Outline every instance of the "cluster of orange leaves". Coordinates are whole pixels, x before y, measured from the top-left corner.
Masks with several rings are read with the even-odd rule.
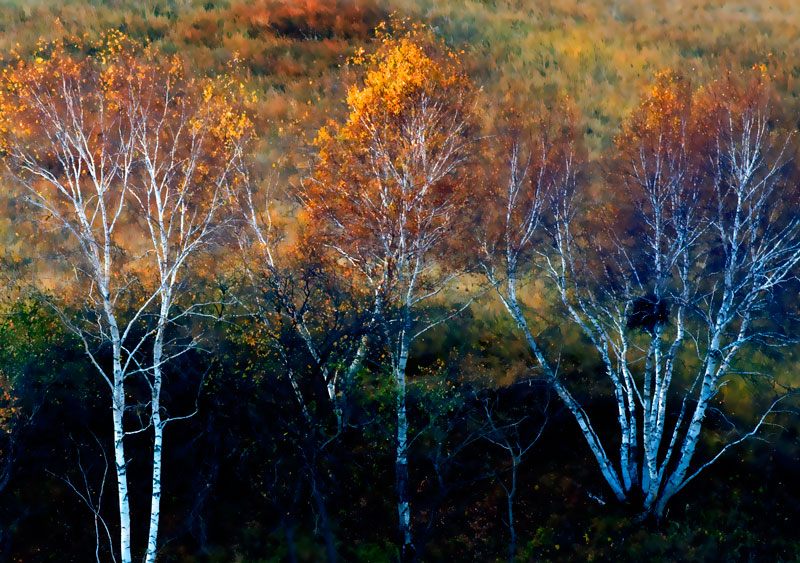
[[[773,110],[780,104],[774,104],[774,89],[764,66],[754,66],[750,72],[736,73],[731,71],[723,72],[721,78],[695,89],[686,77],[674,71],[664,71],[657,73],[649,91],[638,107],[623,125],[622,131],[616,140],[617,147],[623,155],[631,156],[643,149],[651,153],[659,149],[666,151],[677,150],[679,146],[685,144],[692,154],[700,155],[707,154],[706,145],[712,141],[731,116],[741,116],[751,112]]]
[[[63,157],[64,146],[59,144],[60,134],[80,130],[88,149],[80,158],[121,155],[126,150],[134,161],[142,157],[141,143],[130,143],[134,129],[151,131],[148,146],[177,151],[177,162],[188,162],[188,156],[198,145],[197,139],[202,138],[203,147],[176,190],[190,193],[186,200],[198,209],[212,200],[208,187],[228,169],[233,155],[250,136],[253,128],[246,106],[253,96],[235,76],[235,70],[215,77],[196,77],[189,74],[179,56],[167,54],[151,44],[142,45],[116,30],[110,30],[95,42],[83,37],[69,37],[51,42],[41,42],[30,57],[16,53],[0,77],[0,161],[25,175],[26,166],[20,166],[20,159],[35,163],[34,167],[62,178],[71,173]],[[129,219],[119,230],[118,244],[123,248],[138,252],[148,236],[137,222],[134,214],[128,214]],[[70,205],[46,182],[38,180],[33,172],[28,176],[38,192],[71,216]],[[81,181],[90,182],[88,163],[82,163]],[[109,197],[119,197],[113,185]],[[81,151],[70,149],[72,159]],[[231,183],[241,179],[231,174]]]
[[[696,88],[686,76],[673,71],[659,72],[637,107],[626,120],[615,140],[615,151],[611,153],[609,186],[627,185],[629,190],[606,190],[600,196],[605,213],[594,214],[596,220],[617,223],[628,221],[630,232],[638,230],[638,214],[628,207],[635,203],[649,205],[648,195],[641,182],[648,182],[647,190],[666,190],[675,178],[681,178],[681,189],[699,189],[698,196],[708,203],[715,199],[710,155],[714,155],[719,141],[741,132],[744,118],[770,115],[774,128],[768,135],[785,137],[790,134],[782,123],[788,123],[780,113],[781,104],[776,103],[774,86],[763,67],[756,66],[748,71],[722,71],[717,79]]]
[[[0,433],[9,433],[15,418],[19,415],[19,408],[17,405],[17,399],[13,392],[10,382],[4,374],[0,371]]]
[[[99,120],[101,107],[103,114],[119,118],[126,112],[143,111],[148,104],[158,111],[158,97],[171,88],[171,105],[167,110],[173,118],[178,119],[186,101],[193,107],[192,125],[200,126],[226,144],[249,133],[252,125],[242,102],[252,99],[252,95],[229,75],[200,79],[187,76],[180,56],[167,54],[150,44],[140,45],[118,30],[109,30],[99,40],[89,41],[84,37],[72,37],[49,42],[41,41],[30,59],[13,52],[14,60],[4,69],[0,82],[0,142],[9,143],[9,133],[23,133],[41,139],[44,129],[53,125],[44,122],[40,109],[36,107],[35,98],[48,100],[55,109],[63,111],[63,115],[50,115],[51,120],[61,118],[67,124],[69,116],[69,91],[63,84],[79,89],[84,100],[91,99],[81,107],[96,109],[98,114],[90,117]],[[102,136],[106,136],[113,131],[102,131]]]
[[[427,28],[411,25],[403,32],[392,34],[385,25],[378,28],[378,48],[371,54],[360,52],[350,62],[363,70],[362,79],[348,89],[346,100],[349,115],[340,123],[330,121],[318,133],[314,143],[318,150],[319,160],[314,170],[314,179],[305,190],[307,216],[315,234],[331,235],[331,229],[336,230],[337,243],[367,263],[377,255],[380,237],[397,238],[401,229],[412,238],[419,235],[421,229],[438,228],[431,224],[422,225],[419,214],[409,214],[408,210],[419,203],[415,199],[422,188],[427,189],[426,206],[432,207],[462,204],[466,195],[464,184],[452,174],[428,185],[426,165],[419,160],[420,150],[433,159],[454,141],[448,125],[457,121],[470,122],[475,100],[473,89],[456,52],[450,49]],[[466,138],[471,130],[468,124],[462,134]],[[449,221],[453,217],[442,215],[441,221]]]
[[[377,29],[379,44],[378,49],[368,54],[362,49],[351,59],[351,63],[366,70],[362,85],[353,85],[348,89],[346,101],[350,111],[348,120],[343,129],[346,134],[355,134],[363,129],[363,121],[374,122],[387,114],[393,118],[412,110],[422,96],[427,95],[434,99],[454,102],[453,93],[457,97],[472,87],[457,53],[445,45],[442,39],[436,39],[429,30],[418,25],[398,21],[399,25],[410,27],[403,35],[395,38],[384,22]]]

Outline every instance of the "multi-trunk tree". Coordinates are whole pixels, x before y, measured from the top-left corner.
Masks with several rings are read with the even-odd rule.
[[[151,247],[142,277],[149,290],[156,293],[158,302],[152,339],[152,355],[145,373],[150,391],[150,424],[153,430],[153,463],[150,524],[146,560],[151,563],[156,558],[160,510],[163,432],[168,422],[185,418],[186,414],[169,417],[161,402],[164,368],[171,359],[196,348],[198,334],[179,334],[190,316],[214,314],[210,307],[214,298],[183,282],[193,274],[190,270],[199,253],[213,249],[220,233],[231,226],[234,215],[227,209],[243,180],[242,170],[246,168],[245,153],[251,127],[250,121],[235,98],[239,88],[231,79],[199,80],[187,77],[180,59],[175,56],[168,58],[148,47],[136,64],[136,77],[128,97],[130,117],[137,125],[133,139],[137,162],[131,181],[132,210],[146,226],[144,234]]]
[[[616,499],[632,504],[641,516],[662,517],[669,500],[733,445],[757,434],[785,395],[773,384],[776,393],[748,429],[723,432],[723,444],[706,460],[692,464],[707,418],[730,380],[749,369],[741,355],[743,351],[791,343],[785,327],[775,323],[773,308],[781,291],[792,282],[800,251],[800,220],[787,203],[795,200],[788,174],[789,142],[770,119],[768,86],[759,75],[748,82],[728,77],[695,92],[677,74],[660,74],[655,86],[629,120],[617,142],[619,156],[608,182],[619,193],[600,203],[612,212],[593,214],[602,220],[581,220],[576,143],[568,128],[541,127],[521,139],[515,131],[507,137],[507,168],[502,184],[496,182],[497,206],[483,240],[483,268],[504,305],[523,332],[542,373],[572,413]],[[536,264],[558,294],[565,313],[599,355],[613,396],[620,430],[619,459],[614,461],[567,375],[558,371],[559,361],[536,336],[516,289],[525,265]]]
[[[180,285],[193,256],[206,248],[225,219],[223,212],[234,184],[232,164],[241,154],[250,124],[234,103],[235,91],[225,84],[186,78],[179,60],[149,47],[142,48],[118,32],[109,32],[97,43],[43,43],[31,59],[18,58],[3,75],[0,152],[10,174],[23,189],[24,198],[40,212],[39,228],[64,262],[50,266],[57,283],[50,302],[70,330],[82,341],[86,354],[111,391],[115,465],[119,503],[120,533],[119,554],[121,561],[131,561],[131,520],[124,436],[153,428],[151,510],[146,559],[155,560],[160,510],[163,426],[170,420],[160,400],[165,365],[174,356],[194,347],[193,338],[180,338],[175,328],[201,308],[199,293]],[[148,422],[133,431],[125,428],[127,382],[145,381],[150,390]]]
[[[473,95],[457,56],[427,31],[412,29],[396,39],[384,34],[376,53],[355,58],[366,70],[362,83],[349,89],[347,97],[349,116],[343,123],[331,123],[317,135],[318,160],[302,189],[305,219],[313,236],[335,255],[341,268],[359,277],[374,297],[375,322],[388,350],[389,365],[396,392],[396,448],[395,463],[401,558],[413,557],[408,463],[407,368],[411,344],[423,333],[453,313],[431,312],[428,306],[450,286],[457,270],[448,268],[448,250],[458,235],[461,217],[468,194],[464,163],[468,156],[472,132]]]

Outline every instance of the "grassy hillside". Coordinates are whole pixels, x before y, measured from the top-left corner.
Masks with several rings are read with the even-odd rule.
[[[486,88],[499,91],[515,88],[539,96],[563,95],[573,98],[582,112],[588,145],[595,152],[610,142],[622,119],[636,104],[641,91],[652,79],[654,73],[667,68],[678,70],[699,81],[717,75],[721,68],[741,69],[763,64],[774,78],[777,86],[796,105],[800,74],[800,4],[786,0],[774,2],[724,2],[709,0],[646,1],[640,0],[571,0],[547,2],[444,2],[406,3],[408,8],[418,10],[424,20],[436,25],[456,44],[466,43],[483,64],[477,75]]]
[[[792,115],[800,106],[800,3],[787,0],[768,2],[723,2],[711,0],[565,0],[561,1],[505,0],[174,0],[0,1],[0,57],[7,61],[10,52],[31,53],[38,41],[79,34],[93,36],[114,27],[137,39],[154,42],[166,51],[180,53],[196,72],[212,74],[226,70],[238,58],[241,79],[254,94],[251,108],[261,140],[254,153],[264,169],[300,149],[331,112],[341,111],[348,57],[372,41],[374,27],[394,14],[432,25],[454,47],[465,50],[473,80],[496,100],[511,90],[521,97],[548,102],[567,97],[577,106],[587,148],[595,159],[612,143],[622,120],[633,108],[657,71],[674,68],[700,83],[727,69],[735,71],[763,64]],[[2,228],[7,249],[18,246],[9,222]]]
[[[73,33],[97,33],[108,28],[121,28],[132,36],[154,41],[169,51],[180,52],[200,70],[215,73],[239,54],[248,82],[259,94],[258,114],[266,128],[281,128],[281,120],[314,121],[310,108],[336,106],[342,97],[338,77],[341,66],[355,49],[368,43],[375,25],[393,12],[434,26],[448,42],[469,52],[475,80],[492,94],[513,89],[538,97],[569,96],[581,110],[589,147],[595,152],[610,142],[622,118],[630,111],[655,72],[669,67],[701,79],[716,75],[721,67],[735,69],[764,64],[780,90],[796,105],[800,74],[800,4],[787,0],[768,2],[722,2],[711,0],[569,0],[557,1],[393,0],[389,1],[349,0],[261,0],[253,2],[187,0],[134,2],[130,0],[77,2],[63,0],[55,2],[4,2],[0,7],[0,53],[16,48],[25,53],[38,39]]]

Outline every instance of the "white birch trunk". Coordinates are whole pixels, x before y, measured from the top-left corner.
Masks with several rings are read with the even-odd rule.
[[[394,374],[397,396],[396,402],[397,414],[396,474],[396,486],[399,533],[401,544],[401,560],[405,560],[410,556],[413,549],[410,521],[408,454],[408,428],[406,394],[406,369],[408,357],[408,344],[405,330],[400,335],[400,346],[399,355],[394,370]]]
[[[112,404],[114,446],[115,466],[117,477],[120,525],[120,562],[125,563],[132,563],[131,546],[130,512],[127,475],[127,462],[124,449],[124,429],[123,422],[125,407],[125,396],[120,359],[120,348],[118,340],[114,345],[114,383]]]
[[[126,405],[122,359],[122,341],[119,331],[107,288],[102,286],[102,301],[110,331],[113,358],[112,407],[114,451],[118,495],[120,524],[120,563],[131,563],[132,559],[131,548],[131,522],[127,474],[127,463],[124,446],[124,416]]]
[[[153,375],[151,399],[151,422],[153,426],[153,446],[151,503],[147,549],[145,559],[146,563],[154,563],[156,559],[160,513],[163,436],[164,424],[161,419],[160,406],[160,395],[163,377],[162,371],[164,335],[169,308],[170,295],[166,295],[162,301],[160,315],[153,346]]]
[[[717,368],[721,355],[719,349],[720,335],[718,331],[712,339],[711,348],[709,352],[701,390],[694,413],[682,445],[676,467],[667,480],[662,491],[657,500],[654,511],[657,518],[662,516],[667,503],[682,487],[698,442],[702,428],[702,424],[709,404],[716,392],[716,385],[718,378]]]
[[[513,276],[508,279],[508,296],[500,296],[507,310],[524,334],[529,347],[537,360],[546,377],[575,419],[591,451],[599,465],[603,476],[617,499],[621,502],[627,498],[625,489],[585,412],[566,387],[558,379],[530,331],[526,320],[519,306],[516,295],[516,281]]]

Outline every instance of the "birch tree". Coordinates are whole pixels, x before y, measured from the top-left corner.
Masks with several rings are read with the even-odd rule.
[[[374,323],[374,312],[368,312],[369,300],[353,280],[341,275],[330,259],[302,239],[294,244],[286,243],[284,235],[288,228],[276,209],[280,205],[275,195],[276,181],[268,181],[261,187],[251,179],[249,170],[243,170],[244,183],[239,198],[240,223],[238,233],[245,271],[250,283],[243,302],[258,321],[266,346],[277,357],[302,419],[287,422],[287,433],[302,458],[303,483],[309,487],[329,561],[337,560],[336,544],[325,497],[327,471],[322,466],[341,437],[352,425],[349,415],[353,385],[366,354],[369,334]],[[324,398],[316,391],[321,388],[325,390]]]
[[[247,170],[241,170],[245,179],[239,198],[240,227],[239,241],[243,254],[243,262],[254,293],[253,304],[258,317],[274,336],[281,326],[288,326],[297,336],[310,357],[327,393],[327,403],[336,420],[336,433],[342,433],[348,425],[347,415],[351,388],[366,356],[369,335],[374,327],[377,313],[373,301],[352,279],[338,271],[336,264],[301,235],[298,243],[292,245],[284,241],[288,226],[277,210],[282,205],[277,196],[278,179],[274,177],[259,187]],[[287,372],[299,406],[308,412],[307,399],[304,394],[301,376],[287,366]],[[291,355],[277,339],[273,339],[280,355]]]
[[[239,89],[232,80],[223,77],[216,81],[187,78],[180,59],[174,56],[162,61],[166,57],[147,47],[137,66],[136,77],[127,100],[129,111],[136,125],[133,138],[138,163],[131,181],[131,196],[145,226],[145,237],[151,244],[146,265],[157,300],[151,364],[145,372],[151,392],[150,407],[150,423],[153,433],[153,460],[150,521],[145,561],[152,562],[156,559],[160,510],[163,434],[166,424],[187,415],[167,417],[161,398],[165,367],[171,359],[196,348],[198,337],[168,338],[170,328],[173,333],[193,315],[204,315],[209,303],[186,297],[186,293],[197,290],[186,286],[185,280],[197,266],[196,257],[217,241],[219,232],[232,225],[233,214],[226,208],[241,179],[247,142],[251,127],[249,120],[234,99]]]
[[[154,438],[150,528],[146,559],[155,560],[161,488],[160,482],[163,428],[167,421],[160,399],[164,365],[176,354],[192,348],[192,343],[168,350],[167,330],[200,306],[194,302],[176,312],[181,276],[191,257],[206,246],[219,225],[221,210],[226,201],[231,164],[238,156],[248,125],[246,119],[235,111],[230,94],[220,97],[210,83],[200,84],[185,78],[177,58],[164,61],[156,50],[139,47],[119,32],[108,32],[98,43],[66,46],[64,42],[40,45],[32,60],[19,59],[3,76],[1,143],[3,161],[34,209],[41,211],[40,227],[64,259],[66,268],[55,273],[61,295],[48,301],[68,328],[80,339],[89,360],[110,389],[120,526],[119,557],[122,562],[132,561],[131,520],[124,436],[153,428]],[[126,380],[146,378],[151,390],[150,423],[126,430]],[[111,366],[103,359],[110,348]]]
[[[68,328],[80,338],[89,359],[110,390],[120,525],[119,549],[121,561],[131,561],[129,497],[123,421],[126,408],[125,381],[136,368],[135,356],[144,342],[131,340],[152,298],[138,305],[129,316],[127,302],[134,281],[125,270],[126,257],[118,244],[129,193],[134,157],[133,125],[113,99],[114,88],[107,80],[108,67],[119,56],[113,35],[98,46],[97,54],[89,58],[69,54],[62,43],[48,46],[31,61],[20,60],[3,77],[3,101],[2,148],[3,160],[11,174],[24,189],[28,202],[42,213],[42,231],[57,230],[56,237],[66,234],[77,247],[69,256],[79,305],[85,309],[76,319],[69,315],[64,306],[56,305]],[[101,356],[104,344],[111,349],[111,366],[106,368]]]
[[[407,368],[411,343],[445,318],[426,315],[426,303],[443,293],[455,276],[443,263],[448,241],[454,238],[465,196],[463,173],[471,133],[470,116],[473,104],[468,81],[458,65],[458,57],[426,32],[414,28],[396,40],[384,35],[376,54],[358,56],[356,61],[367,69],[362,85],[351,87],[347,97],[349,117],[343,124],[331,123],[319,132],[316,142],[320,157],[303,188],[304,211],[309,225],[323,245],[335,253],[341,267],[359,277],[374,296],[378,327],[388,348],[392,379],[396,390],[396,494],[402,559],[413,556],[408,474]]]
[[[722,399],[720,391],[742,369],[735,364],[743,350],[790,344],[792,339],[768,323],[768,310],[791,279],[800,254],[800,222],[784,203],[792,197],[785,170],[789,155],[788,139],[771,132],[767,86],[759,77],[746,85],[728,78],[695,93],[676,74],[663,74],[619,137],[620,163],[610,184],[623,194],[613,225],[591,235],[579,217],[577,158],[573,141],[553,142],[540,133],[526,149],[512,138],[507,155],[507,171],[496,238],[483,239],[484,269],[499,298],[522,331],[541,371],[575,418],[605,480],[617,500],[634,504],[641,517],[662,517],[669,500],[732,447],[761,431],[785,394],[778,393],[748,429],[731,432],[716,453],[698,463],[692,463],[713,401]],[[568,317],[590,342],[602,361],[613,394],[620,431],[618,460],[613,458],[566,378],[558,373],[557,362],[535,336],[516,292],[521,259],[538,264],[557,292]]]

